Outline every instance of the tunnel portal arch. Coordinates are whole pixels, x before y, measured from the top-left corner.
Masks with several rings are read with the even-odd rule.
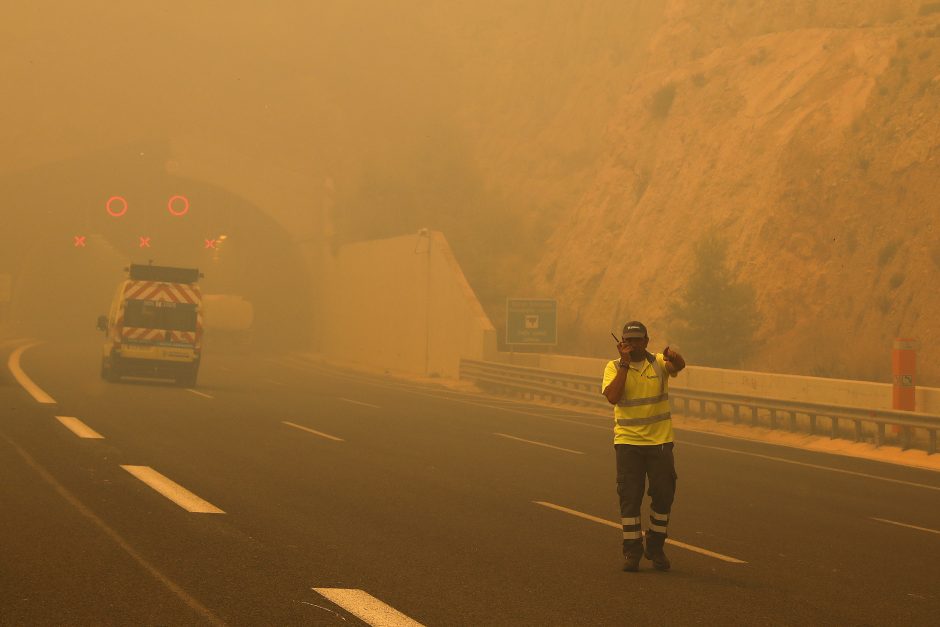
[[[3,243],[0,247],[0,273],[13,275],[13,299],[2,313],[19,328],[38,335],[84,331],[93,333],[95,315],[104,312],[128,262],[198,267],[204,275],[202,286],[206,293],[230,293],[242,296],[254,304],[255,316],[252,333],[254,344],[274,349],[307,347],[313,325],[314,283],[309,263],[289,232],[266,210],[235,192],[217,184],[184,176],[165,166],[171,160],[163,144],[137,144],[39,166],[0,178],[0,193],[5,200],[3,212]]]

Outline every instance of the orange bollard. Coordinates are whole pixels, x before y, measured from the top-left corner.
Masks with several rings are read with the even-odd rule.
[[[893,385],[892,394],[892,407],[897,410],[915,411],[915,396],[916,354],[915,350],[916,340],[909,338],[898,338],[893,342],[892,359]],[[910,434],[897,425],[893,425],[894,434],[904,433],[905,447]]]
[[[916,364],[915,340],[908,338],[899,338],[894,341],[892,355],[893,388],[892,407],[899,410],[915,411],[915,386]]]

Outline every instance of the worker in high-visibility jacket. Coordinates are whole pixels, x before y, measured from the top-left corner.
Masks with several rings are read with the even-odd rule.
[[[668,378],[676,376],[686,365],[682,356],[667,346],[661,355],[647,352],[649,339],[646,327],[638,321],[631,321],[624,326],[621,341],[617,344],[620,358],[609,362],[604,373],[602,392],[614,408],[614,443],[616,455],[617,481],[623,530],[624,571],[637,571],[642,555],[652,561],[654,568],[667,571],[671,565],[663,550],[677,480],[673,452],[673,432],[668,395]],[[648,476],[651,501],[649,523],[644,550],[641,526],[641,506]]]

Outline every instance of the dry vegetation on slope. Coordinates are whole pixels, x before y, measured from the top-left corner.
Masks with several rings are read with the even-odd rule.
[[[754,286],[760,318],[757,350],[742,368],[889,381],[891,339],[907,335],[920,339],[920,383],[940,386],[940,205],[940,9],[917,2],[798,2],[794,3],[675,1],[668,5],[665,19],[649,47],[648,62],[627,89],[609,123],[608,149],[579,202],[558,227],[536,272],[538,290],[561,299],[566,350],[602,354],[610,351],[604,335],[627,318],[647,319],[658,340],[667,341],[674,332],[668,304],[677,297],[691,269],[693,243],[715,230],[727,238],[730,270],[736,279]],[[707,361],[707,355],[690,355],[693,361]]]

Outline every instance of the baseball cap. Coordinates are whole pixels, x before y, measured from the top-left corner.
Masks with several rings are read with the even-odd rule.
[[[622,337],[626,339],[635,338],[644,338],[648,337],[645,325],[638,321],[630,321],[624,326]]]

